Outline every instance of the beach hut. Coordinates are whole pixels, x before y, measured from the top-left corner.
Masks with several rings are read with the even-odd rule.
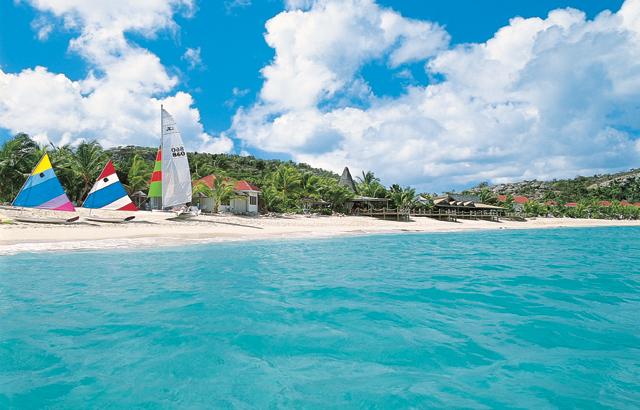
[[[338,183],[338,186],[346,186],[350,188],[354,193],[358,194],[358,192],[357,188],[348,168],[349,167],[345,167]]]
[[[222,204],[220,208],[221,211],[240,213],[258,213],[259,196],[262,192],[258,187],[246,181],[238,181],[234,187],[234,193],[241,198],[239,198],[230,200],[228,204]],[[214,203],[213,198],[208,198],[200,198],[200,208],[204,211],[212,211],[214,207]],[[193,182],[193,186],[202,181],[210,188],[213,189],[213,180],[219,176],[212,174]],[[225,178],[227,181],[229,178]]]
[[[377,198],[360,196],[355,183],[351,175],[348,167],[345,167],[339,181],[338,186],[346,186],[352,190],[358,196],[345,204],[345,208],[353,211],[364,208],[369,208],[379,206],[386,206],[390,200],[389,198]]]
[[[130,195],[130,196],[138,209],[143,209],[143,205],[148,195],[142,191],[137,191]]]

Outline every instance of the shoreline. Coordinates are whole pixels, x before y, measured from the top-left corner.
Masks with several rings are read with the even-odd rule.
[[[102,216],[113,217],[137,216],[134,220],[123,224],[110,224],[86,221],[81,217],[90,215],[88,209],[79,208],[76,213],[51,211],[36,209],[24,209],[23,215],[67,218],[77,215],[82,218],[77,222],[61,225],[26,223],[0,224],[0,255],[10,255],[22,253],[109,249],[129,249],[207,243],[214,243],[274,239],[306,239],[358,235],[395,234],[410,232],[417,233],[458,232],[482,230],[517,229],[577,228],[620,226],[640,226],[640,221],[557,218],[538,218],[525,221],[501,221],[459,220],[455,222],[441,221],[424,217],[413,218],[408,221],[384,220],[363,216],[320,216],[312,218],[301,215],[284,216],[272,218],[241,216],[225,214],[201,215],[192,219],[179,221],[170,220],[168,214],[144,211],[132,212],[104,211],[96,212]],[[20,214],[20,207],[0,206],[0,215],[12,217]]]

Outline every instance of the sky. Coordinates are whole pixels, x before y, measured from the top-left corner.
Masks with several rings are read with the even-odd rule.
[[[370,169],[386,185],[397,183],[426,193],[468,188],[485,181],[493,184],[538,179],[568,178],[640,168],[640,0],[544,0],[538,1],[452,0],[447,2],[403,0],[147,0],[139,3],[128,0],[1,0],[0,5],[0,143],[23,131],[42,144],[76,144],[83,140],[97,140],[105,147],[124,145],[159,146],[160,104],[174,116],[189,151],[238,154],[303,162],[340,173],[346,165],[354,176]]]

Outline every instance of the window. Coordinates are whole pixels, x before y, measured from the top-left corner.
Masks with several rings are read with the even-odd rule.
[[[250,205],[257,205],[257,197],[255,196],[250,196]]]

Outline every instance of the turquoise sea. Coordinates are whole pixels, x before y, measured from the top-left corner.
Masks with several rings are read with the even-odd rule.
[[[123,250],[117,249],[0,256],[0,409],[481,409],[640,409],[640,228],[624,227],[358,236],[327,239],[277,240]]]

